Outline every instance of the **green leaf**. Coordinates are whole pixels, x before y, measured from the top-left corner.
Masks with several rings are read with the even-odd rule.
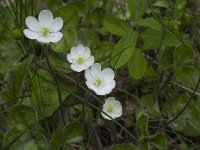
[[[173,68],[174,60],[174,47],[166,47],[161,54],[161,65],[163,69],[167,70],[168,69],[172,69]]]
[[[47,71],[40,69],[39,69],[34,77],[33,76],[32,83],[32,89],[31,106],[33,106],[37,112],[39,120],[46,117],[51,116],[54,111],[59,107],[59,102],[57,89],[53,78],[51,74]],[[74,85],[70,84],[70,83],[63,80],[61,80],[57,75],[57,78],[59,86],[61,93],[62,101],[64,101],[71,93],[74,89]]]
[[[143,19],[140,19],[136,21],[136,24],[142,26],[148,27],[152,29],[159,30],[161,30],[161,26],[159,22],[153,18],[147,18]]]
[[[106,11],[104,9],[100,8],[96,8],[96,10],[95,8],[91,15],[91,18],[90,19],[92,24],[98,27],[102,25],[102,19],[103,21],[106,15]]]
[[[192,60],[194,53],[193,55],[193,51],[192,47],[185,45],[181,45],[177,47],[176,46],[174,53],[174,70],[177,72],[181,71],[184,65]]]
[[[52,44],[51,45],[52,49],[57,52],[68,52],[70,50],[74,43],[75,39],[75,33],[71,30],[66,30],[66,29],[61,33],[63,33],[63,37],[59,42]]]
[[[66,55],[62,53],[59,53],[52,51],[50,52],[49,53],[49,59],[53,67],[57,69],[59,71],[66,72],[67,70],[71,71],[70,65],[71,64],[67,63]]]
[[[51,138],[52,139],[50,145],[50,150],[60,150],[60,147],[65,143],[64,134],[62,130],[58,130],[54,131],[54,132]]]
[[[128,0],[128,8],[132,19],[136,20],[141,19],[145,11],[145,1],[143,0]]]
[[[113,148],[112,146],[110,150],[139,150],[135,145],[131,144],[127,144],[123,143],[125,144],[120,144],[114,145]]]
[[[23,130],[29,128],[35,123],[36,123],[36,114],[33,108],[29,106],[23,105],[15,105],[17,106],[13,107],[9,113],[8,118],[8,123],[10,127],[15,127],[19,130]]]
[[[1,102],[15,101],[19,98],[17,97],[21,97],[22,93],[21,94],[22,90],[23,86],[24,86],[25,78],[27,74],[27,70],[32,59],[31,55],[30,57],[21,64],[16,66],[16,69],[11,72],[9,78],[9,82],[6,86],[2,93],[1,92],[1,97],[2,101]]]
[[[57,10],[54,15],[55,16],[57,17],[61,17],[63,19],[64,23],[64,27],[65,29],[72,28],[76,27],[78,23],[78,13],[74,7],[69,5],[62,7]]]
[[[89,9],[92,9],[98,6],[98,2],[100,1],[96,0],[87,0],[86,2]]]
[[[88,46],[91,50],[92,52],[93,50],[93,48],[94,50],[99,42],[99,37],[95,32],[89,31],[91,30],[84,28],[82,28],[80,29],[79,30],[76,37],[77,37],[77,43],[81,43],[86,46]]]
[[[143,114],[139,115],[141,116],[137,116],[136,129],[137,133],[140,137],[147,136],[149,134],[148,127],[148,119],[143,113],[144,112],[139,112]],[[139,109],[138,108],[137,113],[140,111],[143,111]]]
[[[135,124],[136,129],[137,130],[135,130],[139,139],[140,144],[143,150],[144,149],[149,149],[149,145],[148,141],[146,141],[145,142],[144,137],[149,135],[148,124],[149,119],[148,118],[146,115],[146,114],[142,108],[137,108],[136,111],[136,126]]]
[[[174,34],[167,32],[169,31],[161,31],[153,29],[148,29],[144,30],[144,31],[140,33],[140,35],[144,41],[144,49],[147,50],[155,48],[159,48],[161,46],[175,46],[181,44],[179,35],[172,35]]]
[[[171,127],[182,133],[183,135],[190,136],[199,136],[200,134],[200,104],[199,100],[200,99],[196,100],[193,99],[192,101],[181,115],[173,122]],[[189,98],[189,96],[187,95],[180,95],[178,98],[166,101],[164,105],[167,111],[167,116],[171,117],[170,118],[176,114],[181,111],[186,104]]]
[[[76,143],[82,141],[83,137],[83,128],[81,123],[76,122],[72,122],[68,124],[67,124],[64,129],[64,132],[65,140],[68,144],[72,143]]]
[[[116,45],[112,53],[112,58],[111,63],[114,68],[119,68],[126,64],[128,62],[135,50],[136,43],[138,38],[138,33],[136,32],[132,32],[130,33],[126,36],[120,39],[120,40]]]
[[[86,2],[80,1],[74,1],[70,2],[69,6],[71,6],[77,10],[75,11],[77,11],[79,16],[84,17],[85,17],[88,11],[88,8]]]
[[[55,0],[57,1],[53,0],[47,0],[46,5],[49,10],[54,11],[58,10],[62,5],[62,1],[60,0]]]
[[[156,73],[154,68],[153,68],[150,64],[146,66],[145,73],[143,77],[146,78],[150,78],[154,79],[157,75],[157,73]]]
[[[166,8],[169,8],[169,4],[168,1],[162,0],[158,0],[160,1],[156,1],[153,5],[154,6]]]
[[[189,149],[188,145],[184,142],[182,142],[181,145],[181,149],[184,150],[189,150]]]
[[[143,54],[143,53],[140,49],[136,49],[133,53],[133,54],[131,58],[128,63],[128,67],[130,75],[135,79],[140,79],[144,76],[146,68],[147,62],[146,63],[146,59]]]
[[[104,21],[104,25],[107,30],[111,33],[115,35],[123,36],[127,36],[131,31],[130,25],[125,21],[119,18],[111,16],[107,16],[109,17],[105,17]]]
[[[140,105],[143,109],[145,115],[149,118],[153,119],[157,119],[161,117],[161,115],[158,104],[155,102],[152,95],[147,94],[140,98]]]
[[[166,138],[163,133],[155,133],[154,135],[150,135],[145,137],[144,139],[149,141],[147,142],[151,142],[149,143],[154,146],[160,150],[167,149],[167,145]]]
[[[14,128],[10,130],[5,134],[3,142],[3,149],[14,150],[44,150],[48,149],[47,141],[45,137],[40,133],[38,132],[24,131],[20,131],[15,128]]]
[[[198,81],[200,72],[196,67],[192,66],[186,66],[188,65],[184,66],[182,70],[180,72],[176,73],[176,75],[178,82],[179,82],[184,86],[191,89],[194,89]],[[197,91],[198,92],[200,92],[200,86]]]
[[[95,58],[95,61],[98,62],[102,62],[103,65],[105,62],[111,62],[109,61],[111,57],[112,51],[114,48],[114,44],[112,42],[108,41],[104,41],[100,43],[99,43],[97,47],[97,49],[95,49],[94,54],[93,54]]]
[[[22,50],[24,49],[19,48],[14,40],[13,41],[11,36],[7,37],[9,35],[7,30],[6,30],[3,28],[1,28],[0,31],[1,34],[0,35],[1,44],[0,45],[0,74],[1,78],[6,78],[10,72],[11,70],[16,69],[17,65],[15,64],[18,64],[21,57],[23,57]],[[6,19],[7,17],[4,16],[6,14],[2,13],[3,15],[2,17],[9,21],[11,19]],[[1,20],[2,22],[3,24],[3,20]],[[11,23],[6,23],[9,24]],[[11,43],[13,44],[10,44]]]
[[[177,75],[181,71],[186,64],[192,61],[193,57],[193,51],[192,47],[191,47],[187,45],[180,45],[175,48],[171,47],[166,47],[161,55],[161,62],[163,69],[171,69],[173,68]]]
[[[92,117],[92,109],[90,107],[86,106],[84,106],[84,111],[83,108],[83,104],[78,104],[74,105],[75,106],[69,108],[70,115],[70,119],[74,121],[79,121],[83,116],[84,114],[84,119],[85,123],[89,123],[91,121]]]

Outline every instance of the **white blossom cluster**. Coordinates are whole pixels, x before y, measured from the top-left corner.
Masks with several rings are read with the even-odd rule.
[[[91,50],[86,46],[81,45],[83,44],[79,44],[79,45],[72,47],[69,54],[67,54],[67,59],[71,64],[71,69],[74,71],[78,72],[85,71],[86,84],[88,88],[95,92],[98,95],[105,95],[111,93],[111,92],[114,88],[116,84],[115,80],[114,79],[115,75],[114,71],[110,68],[106,68],[102,69],[101,65],[98,63],[93,63],[95,62],[95,58],[91,54]],[[63,36],[63,35],[60,31],[63,26],[63,19],[59,17],[53,18],[52,12],[48,10],[44,10],[39,13],[38,18],[38,19],[32,16],[28,16],[25,21],[26,25],[27,25],[28,29],[24,29],[24,34],[27,38],[36,40],[41,43],[47,44],[48,43],[55,43],[61,40]],[[120,102],[113,97],[108,97],[105,101],[103,108],[102,114],[103,118],[110,120],[114,119],[121,116],[122,114],[122,106]]]

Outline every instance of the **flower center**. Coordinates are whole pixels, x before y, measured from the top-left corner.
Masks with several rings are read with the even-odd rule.
[[[98,86],[99,86],[104,82],[99,78],[98,77],[95,81],[95,85]]]
[[[110,104],[107,110],[108,113],[112,113],[113,111],[114,110],[112,105]]]
[[[84,60],[85,62],[84,58],[80,57],[79,57],[77,61],[78,64],[83,64]]]
[[[45,36],[46,37],[49,33],[49,29],[45,27],[42,29],[42,33],[44,37]]]

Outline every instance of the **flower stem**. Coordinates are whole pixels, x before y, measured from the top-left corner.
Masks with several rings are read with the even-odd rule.
[[[63,126],[65,126],[64,111],[63,105],[62,104],[62,100],[60,88],[57,80],[56,75],[50,63],[48,56],[48,51],[47,53],[48,48],[48,46],[45,50],[45,56],[47,64],[51,72],[55,82],[58,94],[58,98],[60,106],[60,111],[63,124]]]

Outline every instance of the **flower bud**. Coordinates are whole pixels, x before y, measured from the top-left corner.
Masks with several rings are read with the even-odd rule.
[[[22,33],[20,29],[16,28],[15,28],[11,31],[12,37],[16,40],[17,40],[21,39],[22,35]]]
[[[179,26],[181,25],[181,22],[176,19],[172,19],[174,20],[169,20],[168,22],[168,26],[172,29],[179,30]]]

